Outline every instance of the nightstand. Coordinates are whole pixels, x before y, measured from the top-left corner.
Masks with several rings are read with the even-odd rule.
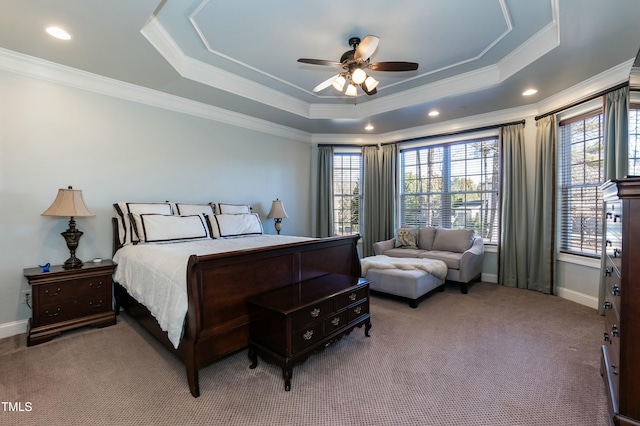
[[[63,269],[61,265],[50,266],[50,272],[42,272],[41,268],[24,268],[24,274],[32,288],[32,317],[29,322],[29,327],[27,337],[27,347],[48,341],[65,331],[88,325],[99,327],[105,327],[116,323],[115,313],[112,306],[112,275],[117,265],[110,260],[104,260],[98,263],[86,262],[82,268]]]

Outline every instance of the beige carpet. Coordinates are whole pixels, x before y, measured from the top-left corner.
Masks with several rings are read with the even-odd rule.
[[[0,399],[5,402],[31,403],[31,412],[0,411],[0,425],[395,425],[606,425],[606,401],[599,371],[599,351],[604,321],[594,310],[556,297],[479,282],[465,296],[452,286],[424,301],[414,310],[404,302],[373,296],[371,339],[359,328],[334,346],[294,367],[291,392],[284,392],[280,369],[261,361],[255,370],[250,370],[245,350],[218,362],[200,371],[201,398],[190,396],[183,365],[123,314],[113,327],[68,333],[47,343],[26,349],[24,336],[0,340]]]

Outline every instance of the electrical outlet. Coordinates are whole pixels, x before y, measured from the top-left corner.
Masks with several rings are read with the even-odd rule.
[[[31,290],[23,290],[22,293],[21,303],[30,305],[31,303]]]

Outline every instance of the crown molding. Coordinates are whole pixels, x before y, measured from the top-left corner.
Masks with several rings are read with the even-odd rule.
[[[308,143],[311,143],[311,134],[288,127],[209,105],[132,84],[109,78],[12,51],[0,47],[0,69],[28,77],[35,78],[95,93],[190,115],[264,133]]]

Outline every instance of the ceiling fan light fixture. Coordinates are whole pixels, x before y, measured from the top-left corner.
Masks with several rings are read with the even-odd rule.
[[[364,84],[365,86],[367,91],[370,92],[374,89],[376,88],[379,83],[376,79],[370,76],[369,76],[365,79]]]
[[[357,96],[357,88],[353,84],[349,84],[346,90],[345,95],[354,97]]]
[[[352,71],[351,78],[354,84],[358,85],[362,83],[366,80],[367,76],[366,72],[360,68],[357,68]]]
[[[335,89],[341,92],[343,90],[346,79],[343,75],[339,75],[333,82],[332,85]]]

